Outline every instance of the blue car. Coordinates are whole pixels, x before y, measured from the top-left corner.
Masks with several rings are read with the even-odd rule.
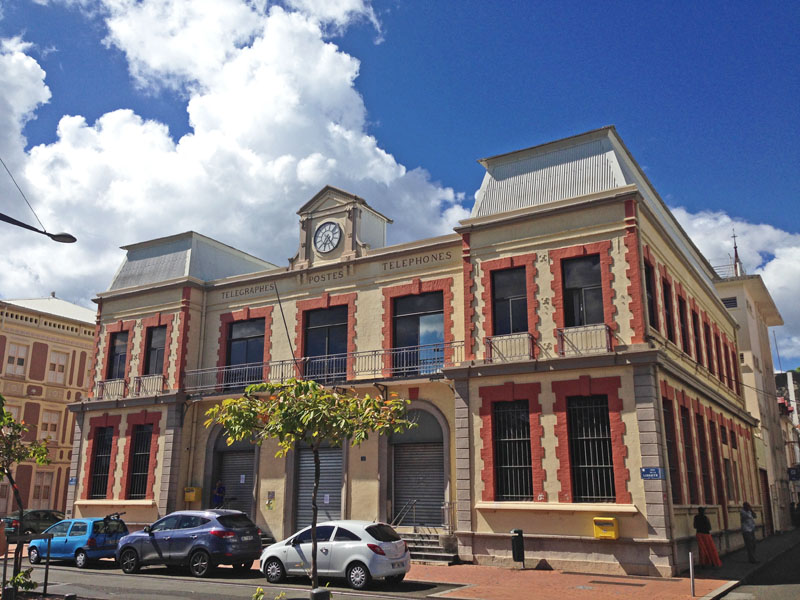
[[[210,510],[190,510],[173,512],[153,524],[122,538],[117,549],[117,560],[124,573],[130,574],[138,571],[141,566],[158,564],[179,566],[188,565],[191,574],[197,577],[206,577],[218,564],[228,564],[241,571],[249,570],[261,553],[260,531],[243,512],[232,510],[214,509]]]
[[[118,543],[128,532],[127,527],[117,514],[103,518],[80,518],[63,520],[49,527],[44,533],[53,535],[50,547],[50,559],[72,560],[78,568],[86,568],[92,561],[104,558],[114,558]],[[38,564],[47,555],[47,539],[36,539],[29,543],[28,556],[31,564]]]

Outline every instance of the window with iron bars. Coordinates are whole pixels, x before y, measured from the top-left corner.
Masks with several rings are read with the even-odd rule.
[[[90,493],[90,499],[106,499],[113,435],[113,426],[106,427],[100,427],[95,430],[94,441],[94,454],[92,462],[92,473]]]
[[[573,502],[614,502],[616,498],[610,426],[607,397],[598,395],[586,397],[571,397],[567,399],[568,429],[573,489]]]
[[[133,432],[130,479],[128,499],[144,499],[147,495],[147,484],[150,467],[150,453],[153,428],[152,424],[135,425]]]
[[[698,445],[698,451],[701,469],[701,476],[705,501],[706,505],[712,503],[713,490],[712,492],[709,458],[705,431],[704,420],[702,415],[696,413],[695,416]]]
[[[681,504],[681,493],[682,489],[677,452],[677,444],[673,403],[669,399],[663,398],[663,409],[668,465],[670,476],[671,492],[673,504]]]
[[[499,501],[533,500],[533,490],[529,412],[528,402],[524,400],[518,401],[500,402],[493,404],[493,430],[495,481],[495,499]]]
[[[681,427],[683,438],[684,454],[686,465],[689,493],[689,504],[698,504],[698,489],[697,476],[695,463],[693,435],[692,431],[689,410],[685,407],[680,408]]]

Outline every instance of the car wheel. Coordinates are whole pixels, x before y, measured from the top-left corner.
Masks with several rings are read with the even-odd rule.
[[[363,590],[368,586],[371,580],[371,576],[367,567],[363,563],[355,562],[348,567],[346,575],[347,581],[350,587],[357,590]]]
[[[78,550],[75,555],[75,563],[78,568],[82,569],[88,567],[89,559],[85,551],[81,550]]]
[[[391,576],[386,577],[386,582],[388,583],[395,584],[399,583],[403,581],[405,577],[405,573],[402,573],[402,574]]]
[[[247,562],[245,563],[239,563],[232,565],[233,570],[239,572],[246,572],[252,569],[252,564],[251,562]]]
[[[133,548],[127,548],[120,554],[120,565],[123,572],[127,574],[132,574],[138,572],[140,565],[138,556],[136,552]]]
[[[280,583],[285,577],[285,570],[280,560],[276,558],[269,558],[264,567],[264,573],[266,578],[269,583]]]
[[[36,547],[29,547],[28,554],[29,562],[34,565],[39,563],[41,561],[41,557],[39,551]]]
[[[189,564],[189,568],[192,575],[199,578],[206,577],[211,571],[213,567],[209,554],[204,550],[196,550],[190,557]]]

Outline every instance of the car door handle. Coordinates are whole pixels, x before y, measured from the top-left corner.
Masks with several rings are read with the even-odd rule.
[[[191,539],[195,539],[199,536],[195,535],[191,535],[191,537],[190,535]]]
[[[320,550],[323,554],[327,554],[329,550],[326,548],[321,548]]]
[[[170,540],[171,538],[171,536],[166,536],[162,539],[166,540]]]

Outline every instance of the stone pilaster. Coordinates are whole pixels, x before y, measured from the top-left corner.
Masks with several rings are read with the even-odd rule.
[[[454,399],[456,470],[456,533],[458,541],[458,553],[461,560],[472,562],[472,534],[473,530],[472,509],[472,451],[471,434],[473,425],[469,405],[469,383],[467,378],[454,381]]]

